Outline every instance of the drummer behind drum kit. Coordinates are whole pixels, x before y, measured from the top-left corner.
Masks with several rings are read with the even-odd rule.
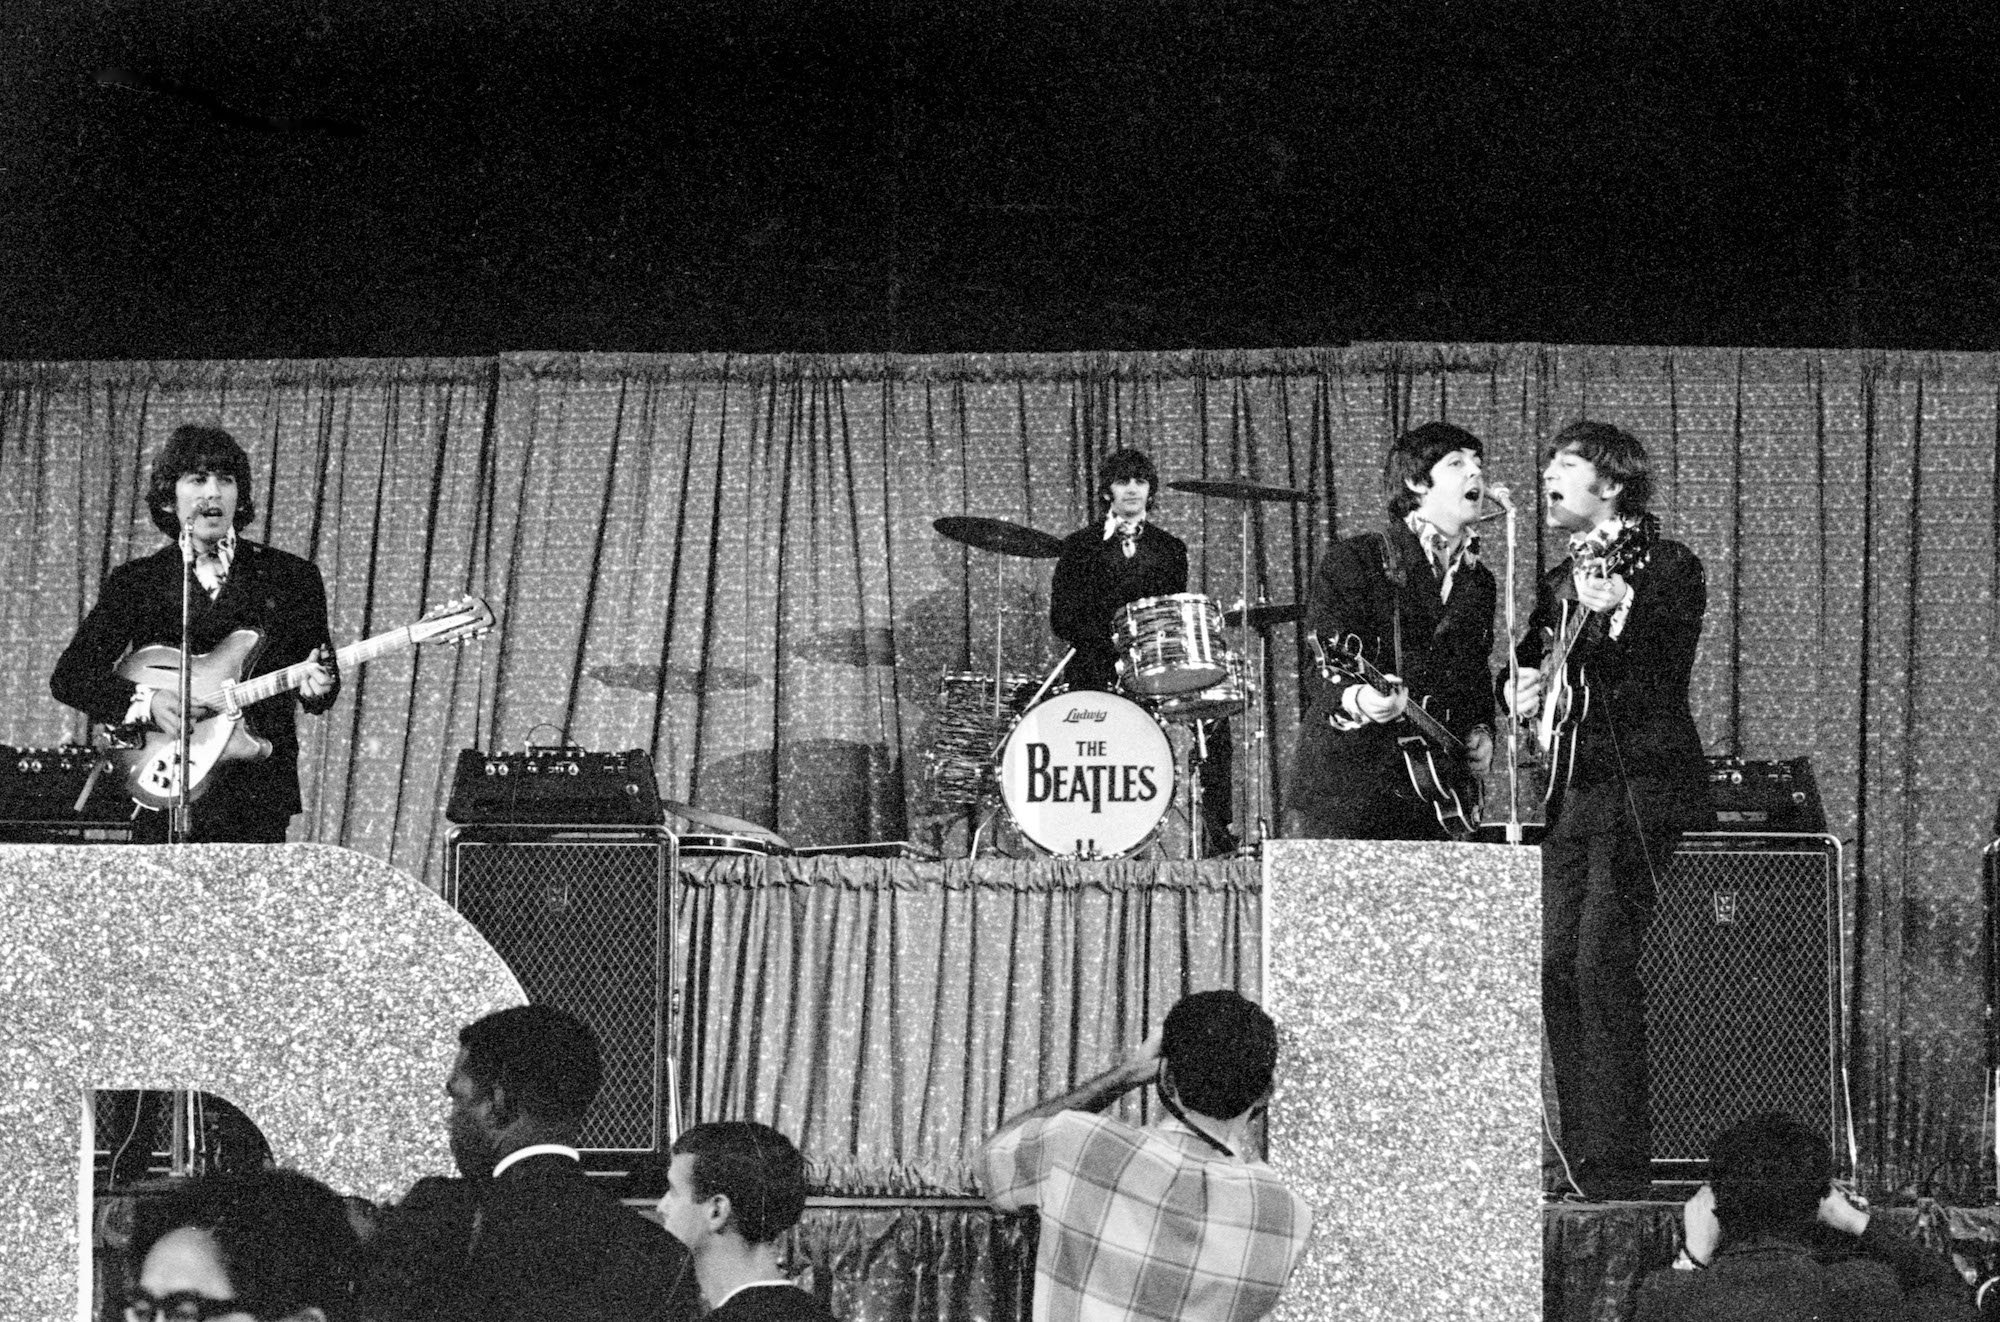
[[[1201,822],[1200,776],[1180,774],[1170,727],[1184,728],[1191,762],[1207,760],[1207,722],[1253,710],[1248,808],[1257,824],[1248,848],[1256,849],[1268,818],[1261,773],[1267,714],[1254,697],[1262,690],[1261,649],[1248,635],[1303,618],[1303,607],[1291,604],[1245,604],[1249,582],[1249,507],[1256,501],[1310,501],[1306,492],[1230,479],[1166,483],[1172,489],[1242,502],[1242,600],[1229,612],[1203,593],[1183,593],[1138,599],[1117,611],[1112,641],[1119,655],[1120,692],[1064,691],[1056,684],[1068,655],[1043,680],[1004,669],[1000,613],[996,611],[993,673],[949,672],[940,677],[925,764],[932,797],[941,804],[984,810],[971,850],[1000,806],[1031,845],[1048,855],[1122,859],[1153,843],[1185,780],[1190,824]],[[963,516],[937,519],[932,526],[949,539],[1005,557],[1052,559],[1062,554],[1060,538],[1002,520]],[[1198,853],[1203,832],[1192,824],[1187,836],[1190,857]],[[1238,628],[1242,646],[1232,648],[1226,629]],[[1260,660],[1254,674],[1246,656]]]

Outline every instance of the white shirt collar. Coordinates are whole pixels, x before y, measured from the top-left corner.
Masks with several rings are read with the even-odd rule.
[[[738,1294],[748,1289],[772,1286],[781,1286],[789,1288],[800,1288],[791,1279],[776,1278],[765,1280],[746,1282],[713,1303],[712,1310],[719,1309]]]
[[[558,1144],[534,1144],[510,1152],[495,1164],[492,1175],[496,1177],[509,1167],[524,1159],[539,1155],[559,1155],[580,1163],[581,1155],[576,1148]]]

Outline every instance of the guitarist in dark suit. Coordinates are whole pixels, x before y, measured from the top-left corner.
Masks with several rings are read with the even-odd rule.
[[[1543,842],[1543,1001],[1566,1155],[1580,1192],[1594,1199],[1644,1198],[1649,1191],[1651,1142],[1644,990],[1636,971],[1659,880],[1682,832],[1713,827],[1702,746],[1689,709],[1689,682],[1706,606],[1705,569],[1690,548],[1660,536],[1657,518],[1647,510],[1652,488],[1645,450],[1632,435],[1604,423],[1578,421],[1558,432],[1543,480],[1547,524],[1571,535],[1574,553],[1542,578],[1535,612],[1517,651],[1520,691],[1506,694],[1511,709],[1527,720],[1549,700],[1570,717],[1555,750],[1548,833]],[[1576,637],[1562,670],[1541,671],[1553,639]]]
[[[296,707],[317,715],[330,707],[338,694],[323,579],[311,562],[239,536],[255,516],[248,457],[228,431],[185,425],[174,432],[153,465],[147,503],[154,524],[175,543],[115,569],[57,664],[50,681],[54,697],[102,722],[177,735],[182,721],[177,690],[147,688],[119,675],[117,665],[132,648],[158,643],[179,649],[185,553],[193,552],[195,585],[190,612],[192,647],[198,657],[236,629],[256,629],[265,639],[249,673],[262,674],[304,661],[312,663],[297,695],[285,692],[246,709],[247,724],[272,747],[262,760],[224,762],[213,768],[193,807],[193,842],[284,842],[291,819],[302,807],[298,777]],[[141,842],[165,842],[170,813],[141,810],[135,824]]]
[[[1330,658],[1352,643],[1390,685],[1388,693],[1360,680],[1309,668],[1302,681],[1309,703],[1285,790],[1285,834],[1292,837],[1433,840],[1451,836],[1433,803],[1421,797],[1399,740],[1413,736],[1406,708],[1427,698],[1429,712],[1465,750],[1464,767],[1436,758],[1446,780],[1483,775],[1492,758],[1492,654],[1496,595],[1494,574],[1479,561],[1471,532],[1485,491],[1482,441],[1464,429],[1434,421],[1403,434],[1389,452],[1383,471],[1389,519],[1384,530],[1345,538],[1330,548],[1314,571],[1305,620],[1309,635]]]

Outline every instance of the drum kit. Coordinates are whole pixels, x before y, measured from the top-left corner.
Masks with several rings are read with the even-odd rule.
[[[924,766],[933,798],[942,805],[984,810],[970,850],[977,856],[982,835],[1001,809],[1035,850],[1062,858],[1121,858],[1137,854],[1155,840],[1181,789],[1186,788],[1189,856],[1200,852],[1202,810],[1199,774],[1183,774],[1170,729],[1184,730],[1188,764],[1206,761],[1209,723],[1248,709],[1253,713],[1246,803],[1252,829],[1245,850],[1258,850],[1269,818],[1262,754],[1267,742],[1262,638],[1271,628],[1303,619],[1303,606],[1250,600],[1250,506],[1260,502],[1310,502],[1305,492],[1233,478],[1168,482],[1167,487],[1207,498],[1240,501],[1242,513],[1241,597],[1232,609],[1199,592],[1137,599],[1116,612],[1112,641],[1118,654],[1119,692],[1065,691],[1058,682],[1068,655],[1044,678],[1005,669],[1002,614],[997,609],[992,672],[947,672],[938,687]],[[1011,559],[1054,559],[1062,553],[1061,539],[999,518],[956,516],[933,521],[942,536],[995,555],[996,601],[1004,566]]]

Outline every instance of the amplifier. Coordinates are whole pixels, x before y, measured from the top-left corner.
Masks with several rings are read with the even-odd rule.
[[[651,756],[641,749],[618,753],[591,752],[572,747],[532,747],[516,753],[460,751],[445,817],[457,824],[630,824],[654,826],[663,824],[664,816]]]
[[[102,752],[92,747],[71,744],[45,748],[22,748],[0,745],[0,819],[16,822],[124,822],[131,817],[132,805],[119,788],[119,777],[113,769],[93,783],[90,778],[104,760]]]
[[[1731,757],[1709,757],[1709,785],[1719,830],[1763,833],[1818,834],[1826,832],[1825,817],[1808,757],[1777,761],[1754,761]]]

